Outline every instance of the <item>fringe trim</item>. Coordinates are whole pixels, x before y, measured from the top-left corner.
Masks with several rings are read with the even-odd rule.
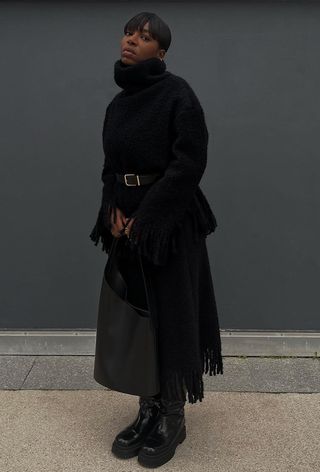
[[[156,265],[166,265],[170,256],[178,251],[179,245],[179,241],[185,222],[189,220],[191,227],[193,241],[196,243],[202,238],[215,231],[217,226],[217,222],[215,217],[205,196],[198,186],[192,204],[186,211],[185,216],[179,221],[174,221],[169,224],[167,219],[162,225],[156,215],[149,217],[137,216],[132,225],[129,238],[131,246],[136,249],[139,254],[147,258]],[[134,217],[135,213],[131,216]]]
[[[197,400],[201,402],[204,397],[204,388],[202,376],[201,371],[194,369],[186,372],[171,371],[167,376],[166,380],[162,382],[161,389],[161,393],[162,397],[171,400],[176,400],[187,401],[187,399],[189,403],[196,403]]]
[[[195,199],[197,206],[197,213],[196,211],[198,217],[199,225],[206,236],[211,233],[214,232],[217,226],[217,221],[213,212],[210,206],[206,197],[199,186],[198,186],[196,190],[196,199]]]
[[[186,372],[172,371],[168,374],[166,379],[161,388],[161,394],[166,398],[187,401],[192,404],[202,400],[204,397],[204,393],[203,374],[209,372],[210,376],[218,374],[223,374],[223,359],[220,351],[218,352],[214,349],[208,347],[203,350],[202,357],[202,369],[193,369]]]
[[[125,236],[128,241],[126,245],[151,261],[154,265],[166,265],[171,254],[175,254],[179,248],[179,240],[182,236],[184,225],[187,221],[191,226],[193,243],[197,243],[202,238],[215,231],[217,224],[216,219],[205,196],[198,185],[192,204],[187,209],[184,217],[180,220],[168,219],[162,224],[157,215],[136,217],[132,225],[129,239]],[[102,250],[109,253],[113,236],[111,233],[112,222],[116,223],[116,207],[118,207],[115,191],[109,197],[107,202],[103,201],[100,208],[96,224],[90,234],[90,237],[94,242],[96,246],[101,239],[102,245]],[[136,216],[134,211],[132,217]]]
[[[113,240],[113,236],[110,230],[112,226],[111,221],[116,222],[116,209],[117,205],[114,196],[107,202],[102,202],[95,225],[89,235],[90,238],[94,243],[96,247],[101,239],[102,246],[102,250],[109,254],[111,248],[111,244]]]
[[[131,228],[129,238],[130,243],[140,255],[144,256],[156,265],[166,265],[168,260],[169,254],[177,251],[176,236],[174,233],[174,229],[170,228],[158,227],[158,222],[147,222],[142,218],[137,217],[134,221]]]
[[[210,376],[218,374],[223,374],[223,359],[220,351],[217,351],[217,349],[207,347],[203,350],[202,357],[202,373],[208,374],[208,371]]]

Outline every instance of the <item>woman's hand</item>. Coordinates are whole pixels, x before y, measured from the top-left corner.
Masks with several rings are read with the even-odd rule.
[[[111,232],[114,237],[119,238],[124,234],[121,232],[127,219],[122,211],[118,208],[116,208],[116,221],[117,222],[113,223],[113,211],[112,209],[111,219],[112,223]]]

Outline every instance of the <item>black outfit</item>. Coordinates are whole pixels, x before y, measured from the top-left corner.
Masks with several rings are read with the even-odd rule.
[[[97,246],[100,239],[103,250],[109,253],[113,238],[111,231],[111,211],[118,207],[129,217],[134,218],[129,238],[125,237],[127,247],[142,256],[151,303],[151,311],[157,322],[158,328],[161,384],[161,393],[168,398],[185,399],[185,386],[190,404],[204,397],[202,374],[209,371],[209,375],[223,374],[219,324],[212,278],[206,244],[206,236],[215,231],[217,221],[199,184],[207,163],[208,132],[203,110],[196,95],[186,80],[166,70],[166,63],[155,56],[132,65],[117,60],[114,65],[114,80],[122,89],[107,106],[102,132],[105,159],[101,177],[103,184],[102,199],[96,223],[89,236]],[[159,174],[159,178],[153,183],[139,186],[128,186],[118,180],[117,174]]]

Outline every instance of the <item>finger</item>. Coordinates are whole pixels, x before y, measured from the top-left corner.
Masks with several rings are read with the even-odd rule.
[[[131,227],[133,223],[134,219],[131,219],[129,223],[128,222],[128,226],[131,230]]]
[[[117,208],[117,214],[121,220],[125,220],[126,219],[125,215],[121,209]]]
[[[116,231],[111,231],[112,235],[117,238],[120,238],[122,235],[118,233],[120,232]]]
[[[114,222],[111,226],[111,230],[110,230],[112,234],[114,237],[118,237],[119,235],[119,229],[118,229],[116,224]]]
[[[120,216],[118,218],[117,216],[116,223],[115,223],[117,230],[118,228],[118,231],[123,228],[123,222]]]

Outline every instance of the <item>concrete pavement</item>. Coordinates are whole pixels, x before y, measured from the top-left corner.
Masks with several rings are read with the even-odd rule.
[[[320,468],[320,418],[319,359],[225,358],[225,372],[223,376],[205,376],[205,397],[201,403],[185,404],[187,437],[177,448],[174,458],[158,469],[163,471],[210,472],[271,472],[317,472]],[[117,459],[109,452],[115,434],[135,418],[138,408],[137,397],[107,389],[98,385],[92,378],[93,356],[0,356],[0,432],[0,472],[7,472],[71,472],[75,471],[88,472],[133,472],[143,470],[135,458],[126,460]]]

